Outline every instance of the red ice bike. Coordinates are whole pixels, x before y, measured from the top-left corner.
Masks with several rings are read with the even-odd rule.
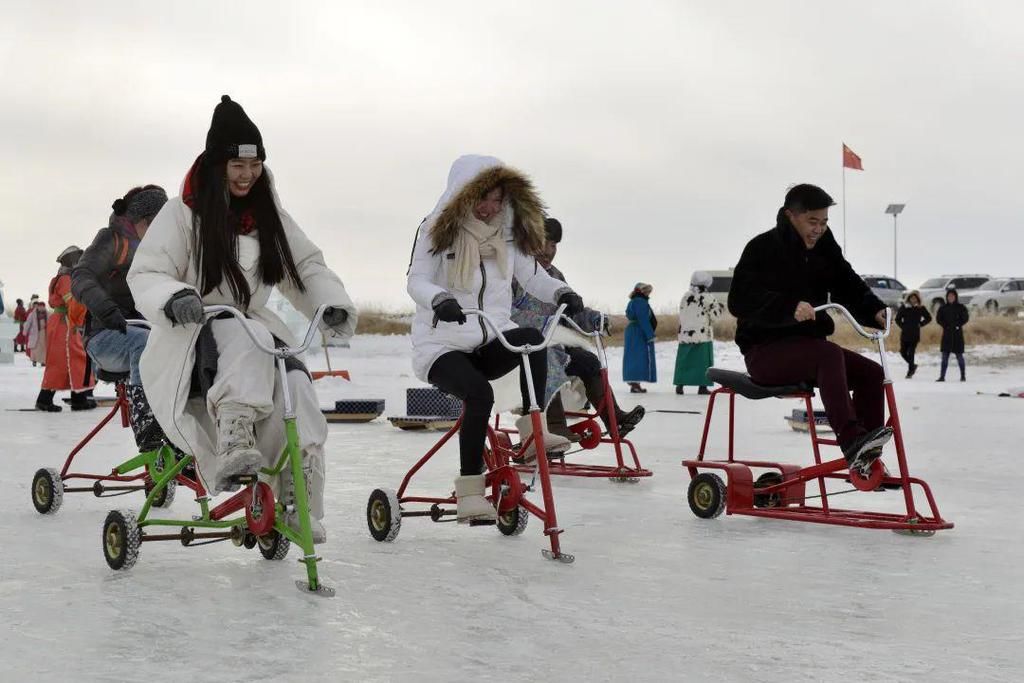
[[[807,466],[764,460],[737,459],[734,454],[735,406],[736,394],[755,400],[773,397],[803,400],[808,415],[812,415],[813,387],[805,385],[765,386],[755,384],[747,374],[713,368],[708,371],[708,378],[722,386],[710,395],[698,458],[681,462],[692,478],[687,493],[690,508],[697,517],[710,519],[723,513],[875,529],[886,529],[905,534],[931,536],[938,530],[951,529],[955,525],[941,517],[929,486],[923,480],[910,476],[893,383],[886,356],[885,343],[891,329],[891,311],[887,311],[885,331],[870,332],[864,329],[843,306],[834,303],[817,307],[815,311],[834,310],[840,313],[857,332],[877,345],[884,376],[884,392],[898,465],[896,475],[888,475],[880,459],[873,462],[868,472],[849,468],[843,457],[822,462],[820,446],[837,446],[837,440],[820,437],[813,419],[808,422],[815,465]],[[883,487],[902,491],[903,503],[899,512],[882,512],[836,508],[831,505],[830,498],[842,494],[874,491]],[[721,395],[729,398],[729,431],[727,460],[716,460],[705,458],[715,401]],[[854,489],[829,492],[825,480],[851,483]],[[922,509],[914,495],[915,486],[923,495],[928,508]],[[817,482],[817,494],[807,492],[807,483]],[[716,473],[705,470],[724,472],[726,482]],[[764,470],[755,480],[753,470]]]
[[[607,355],[602,336],[603,318],[597,331],[587,333],[568,317],[563,317],[563,323],[578,334],[593,341],[600,364],[601,379],[604,385],[604,394],[601,405],[593,406],[590,411],[565,411],[566,417],[577,419],[568,428],[579,436],[578,449],[562,454],[551,454],[549,468],[551,474],[556,475],[592,478],[604,478],[610,481],[636,483],[640,478],[652,476],[652,471],[641,466],[635,446],[620,434],[612,390],[609,381]],[[615,457],[615,464],[603,464],[567,460],[567,456],[586,451],[592,451],[605,444],[611,446]],[[498,439],[503,441],[507,447],[511,447],[511,438],[518,435],[515,429],[500,428],[500,416],[495,416],[494,425]],[[601,414],[608,414],[608,431],[603,431],[600,419]],[[529,472],[531,467],[519,464],[520,471]],[[630,464],[623,454],[628,449]]]
[[[542,550],[543,557],[565,563],[572,563],[575,557],[561,550],[560,536],[564,531],[558,526],[551,483],[551,471],[542,446],[536,449],[541,455],[530,468],[532,475],[528,482],[524,482],[512,461],[521,459],[536,436],[531,436],[517,448],[513,448],[507,435],[488,426],[484,458],[487,470],[485,482],[490,492],[488,499],[496,508],[498,516],[496,525],[501,533],[507,536],[519,536],[526,528],[530,515],[538,517],[544,525],[543,534],[548,537],[550,547]],[[367,506],[367,522],[370,534],[376,541],[391,542],[398,536],[404,518],[425,517],[435,522],[455,522],[457,500],[452,492],[442,496],[410,495],[408,490],[415,475],[459,431],[462,421],[461,416],[453,427],[406,473],[397,491],[381,488],[375,489],[370,495]],[[563,319],[564,304],[550,320],[542,344],[515,346],[510,344],[491,318],[483,310],[465,309],[465,314],[478,316],[507,350],[520,355],[526,379],[534,435],[541,435],[543,415],[539,407],[530,369],[529,354],[550,345],[558,320]],[[526,497],[540,488],[541,505]]]
[[[152,491],[164,463],[173,464],[176,455],[168,445],[146,453],[140,453],[108,471],[87,471],[73,466],[77,457],[103,429],[117,418],[122,428],[130,427],[128,402],[125,386],[130,373],[110,373],[96,367],[95,373],[98,380],[113,383],[115,390],[115,403],[95,427],[71,450],[60,469],[42,467],[34,475],[31,488],[33,506],[40,514],[53,515],[61,508],[65,493],[90,493],[99,498],[125,495],[141,490],[145,496]],[[172,504],[178,483],[188,485],[195,482],[181,474],[176,480],[169,481],[154,498],[153,507],[166,508]],[[129,320],[129,325],[148,328],[150,324],[143,320]]]

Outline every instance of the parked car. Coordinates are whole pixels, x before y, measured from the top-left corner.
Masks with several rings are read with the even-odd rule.
[[[861,277],[870,288],[875,295],[885,304],[891,308],[898,308],[902,302],[907,288],[900,282],[894,278],[883,275],[861,275]]]
[[[718,302],[727,307],[727,300],[733,277],[733,269],[725,270],[711,270],[707,271],[712,277],[712,283],[708,291]]]
[[[1024,278],[995,278],[987,281],[977,288],[960,294],[961,303],[969,307],[972,312],[986,312],[991,314],[1006,313],[1014,313],[1024,307]]]
[[[960,292],[975,289],[991,279],[991,275],[985,274],[953,274],[930,279],[924,282],[918,289],[920,293],[922,304],[929,306],[933,315],[945,299],[945,291],[950,288],[956,288]]]

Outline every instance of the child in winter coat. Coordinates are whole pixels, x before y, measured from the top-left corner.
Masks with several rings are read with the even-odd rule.
[[[25,325],[26,347],[26,355],[31,359],[33,368],[40,364],[45,366],[46,354],[46,327],[49,314],[43,301],[39,300],[34,294],[29,304],[28,315]]]
[[[416,376],[463,400],[465,405],[460,435],[460,475],[455,481],[458,522],[497,519],[494,507],[484,497],[483,452],[487,424],[493,404],[493,393],[489,382],[521,367],[521,357],[505,349],[482,319],[468,320],[463,308],[480,308],[491,316],[512,345],[539,344],[543,339],[538,329],[517,327],[511,319],[513,278],[540,300],[567,304],[566,313],[573,316],[583,310],[582,300],[563,282],[550,276],[534,258],[544,245],[543,206],[529,178],[493,157],[471,155],[458,158],[449,171],[447,188],[417,233],[406,289],[417,305],[412,328],[413,364]],[[544,391],[546,380],[546,349],[530,353],[531,376],[538,394]],[[546,451],[565,449],[569,442],[545,431],[537,439]],[[516,422],[523,441],[532,436],[532,421],[527,413]],[[529,405],[523,373],[521,379],[524,412]],[[527,457],[536,457],[536,447]]]
[[[674,380],[677,394],[683,395],[685,385],[699,386],[698,393],[703,395],[709,393],[708,388],[711,384],[706,375],[708,369],[713,366],[713,323],[722,313],[724,306],[707,292],[712,282],[712,275],[703,271],[697,271],[692,274],[690,291],[685,294],[680,302],[679,317],[679,345],[677,351]]]
[[[149,335],[148,329],[127,325],[126,319],[138,319],[143,317],[136,309],[126,278],[139,243],[152,220],[167,201],[166,192],[160,186],[148,185],[135,188],[113,203],[114,212],[110,217],[108,227],[101,229],[84,253],[72,272],[72,292],[88,309],[84,333],[86,350],[97,367],[112,373],[129,373],[126,391],[129,407],[130,422],[140,452],[152,451],[163,445],[165,437],[154,417],[143,390],[139,368],[141,356]]]
[[[966,307],[959,302],[958,290],[949,288],[946,293],[946,300],[939,308],[936,314],[936,321],[943,330],[940,344],[941,358],[940,377],[935,381],[944,382],[950,354],[955,355],[960,369],[960,378],[962,382],[966,382],[965,360],[963,355],[965,350],[965,342],[963,328],[969,321],[969,314]]]
[[[180,196],[170,199],[154,219],[137,250],[127,280],[137,308],[153,326],[140,364],[141,378],[157,420],[172,443],[196,457],[203,485],[213,493],[237,487],[238,477],[273,465],[285,446],[282,389],[273,358],[258,348],[235,318],[222,315],[206,321],[203,305],[224,304],[243,310],[264,345],[298,345],[289,329],[265,306],[274,286],[309,319],[320,304],[332,306],[324,316],[324,331],[347,337],[355,331],[356,311],[340,279],[325,265],[322,253],[281,206],[269,168],[263,166],[266,154],[259,130],[239,105],[225,95],[215,109],[204,149],[186,175]],[[326,541],[323,519],[324,456],[327,426],[306,370],[298,363],[289,366],[289,381],[310,500],[314,543]],[[293,506],[290,467],[272,485],[288,509],[286,523],[298,529],[298,518]]]
[[[631,293],[629,302],[626,309],[627,325],[624,336],[623,379],[630,387],[630,393],[646,393],[646,389],[641,386],[641,382],[655,383],[657,379],[657,371],[655,353],[655,334],[657,326],[657,319],[650,308],[649,299],[654,287],[646,283],[638,282]]]
[[[922,305],[919,292],[911,291],[907,296],[904,304],[902,304],[896,314],[895,321],[901,331],[900,346],[900,355],[908,363],[907,379],[912,378],[918,367],[915,362],[915,352],[920,339],[921,328],[931,322],[932,318],[927,308]]]

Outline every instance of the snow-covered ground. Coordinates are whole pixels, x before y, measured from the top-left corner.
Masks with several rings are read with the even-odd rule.
[[[4,445],[0,475],[0,524],[7,539],[0,570],[0,679],[7,681],[114,681],[627,680],[660,681],[923,680],[1018,681],[1024,679],[1024,539],[1018,505],[1024,401],[979,394],[1024,385],[1024,367],[969,366],[970,383],[935,384],[936,358],[924,354],[917,379],[896,381],[912,472],[930,482],[942,513],[957,526],[932,538],[741,517],[702,521],[691,515],[684,498],[688,479],[678,461],[696,453],[702,417],[650,412],[633,439],[654,477],[633,485],[556,478],[555,493],[564,549],[577,555],[573,566],[543,560],[545,541],[536,518],[521,537],[505,538],[495,530],[407,519],[395,543],[377,544],[366,532],[365,505],[373,487],[396,487],[406,469],[434,441],[435,435],[399,432],[383,419],[364,425],[332,425],[328,449],[328,544],[322,547],[322,574],[339,592],[331,601],[302,595],[292,585],[303,574],[293,555],[278,564],[227,543],[189,550],[175,543],[145,543],[134,570],[110,572],[100,550],[101,522],[110,507],[139,508],[139,494],[108,500],[69,493],[58,515],[42,518],[31,506],[29,484],[37,467],[60,465],[69,449],[98,419],[101,412],[48,414],[10,410],[31,405],[42,373],[20,357],[15,366],[0,366],[0,430]],[[386,398],[388,415],[404,414],[404,388],[417,384],[409,368],[407,338],[360,337],[349,350],[332,349],[333,365],[351,370],[354,382],[327,380],[318,386],[325,406],[342,397]],[[806,436],[790,431],[782,419],[796,402],[740,400],[739,450],[806,464],[811,458]],[[641,399],[648,409],[703,410],[704,399],[671,393],[672,344],[657,348],[662,381]],[[129,431],[113,427],[81,455],[80,464],[104,469],[125,458],[132,446]],[[457,469],[457,453],[451,445],[420,476],[424,493],[448,492]],[[845,505],[894,510],[900,494],[858,493],[843,497]],[[719,365],[741,367],[735,347],[719,345]],[[181,490],[172,511],[190,516],[194,505]],[[626,406],[637,398],[620,391]]]

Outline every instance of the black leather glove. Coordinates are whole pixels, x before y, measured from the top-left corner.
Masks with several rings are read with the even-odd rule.
[[[566,304],[564,314],[570,317],[574,316],[584,311],[584,306],[582,298],[574,292],[566,292],[559,297],[556,303],[559,305]]]
[[[173,323],[180,324],[194,323],[199,324],[204,321],[203,303],[199,296],[191,288],[176,292],[164,307],[164,312]]]
[[[330,306],[325,309],[322,318],[323,322],[329,327],[337,331],[347,322],[349,315],[346,309],[339,307]]]
[[[461,307],[455,299],[444,299],[436,304],[433,308],[435,315],[435,322],[439,320],[445,322],[462,324],[466,323],[467,318]]]
[[[127,322],[120,309],[115,306],[98,316],[102,322],[105,329],[115,330],[126,335],[127,326]]]

